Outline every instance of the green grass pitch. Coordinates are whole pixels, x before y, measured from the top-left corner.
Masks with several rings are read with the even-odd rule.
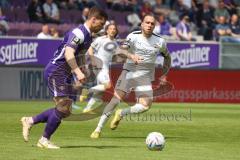
[[[52,150],[40,149],[36,147],[36,142],[42,133],[44,125],[40,124],[32,128],[29,143],[23,142],[21,132],[20,117],[34,115],[54,105],[50,102],[37,102],[33,101],[25,102],[9,102],[0,102],[0,159],[3,160],[240,160],[240,105],[220,104],[184,104],[170,103],[154,104],[150,110],[142,115],[132,117],[128,117],[123,120],[117,130],[113,131],[109,130],[109,124],[108,122],[102,133],[102,138],[95,140],[90,139],[89,136],[96,126],[98,119],[88,121],[74,122],[64,121],[52,138],[53,142],[63,148],[59,150]],[[163,151],[149,151],[145,145],[145,139],[148,133],[154,131],[161,132],[166,138],[166,145]]]

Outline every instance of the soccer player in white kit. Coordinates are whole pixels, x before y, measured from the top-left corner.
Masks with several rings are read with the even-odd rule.
[[[128,50],[129,54],[132,53],[140,56],[141,61],[134,62],[130,59],[127,59],[127,62],[123,65],[123,70],[116,84],[115,89],[114,95],[110,102],[107,105],[104,110],[97,127],[90,137],[93,138],[99,138],[102,129],[107,120],[110,116],[115,108],[125,96],[132,89],[134,89],[137,100],[136,104],[128,108],[122,109],[117,110],[113,119],[110,126],[111,129],[116,129],[121,119],[125,116],[129,114],[135,114],[144,112],[148,110],[151,106],[153,98],[153,93],[152,86],[151,82],[154,81],[155,63],[158,53],[160,53],[164,58],[163,70],[163,74],[160,78],[160,84],[164,84],[166,81],[166,75],[168,72],[171,65],[171,58],[168,49],[167,49],[165,40],[158,35],[154,34],[153,31],[156,21],[153,15],[146,15],[143,19],[141,26],[141,31],[137,31],[130,33],[127,37],[126,41],[121,48]]]
[[[111,83],[109,75],[109,66],[112,60],[113,55],[118,45],[115,38],[117,36],[118,32],[118,31],[117,27],[115,23],[111,23],[106,26],[105,31],[106,29],[106,35],[96,38],[94,42],[93,41],[88,51],[89,56],[90,54],[90,58],[94,67],[99,71],[96,78],[97,82],[97,85],[90,88],[88,92],[93,92],[93,96],[90,99],[86,107],[84,108],[83,113],[89,112],[95,107],[93,107],[96,102],[101,102],[101,98],[104,91],[109,88],[111,87]]]

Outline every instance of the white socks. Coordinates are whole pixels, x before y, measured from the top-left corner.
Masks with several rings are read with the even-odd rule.
[[[135,114],[144,112],[148,110],[149,109],[141,104],[138,103],[133,106],[132,107],[123,109],[121,113],[121,116],[125,116],[129,114]]]
[[[111,116],[112,112],[110,112],[103,114],[100,118],[100,119],[96,129],[94,130],[97,132],[101,132],[102,129],[105,124],[109,118]]]
[[[98,84],[100,85],[97,85],[93,87],[92,86],[89,90],[89,92],[93,92],[93,96],[92,97],[89,101],[87,105],[84,109],[91,109],[96,102],[102,102],[101,98],[103,93],[105,90],[105,86],[102,84]]]
[[[116,97],[114,96],[111,100],[106,106],[104,109],[103,114],[105,113],[112,112],[120,102],[120,100]]]
[[[102,100],[101,98],[103,93],[104,92],[95,92],[97,93],[93,93],[93,95],[90,99],[87,105],[84,109],[84,110],[93,108],[93,107],[96,102],[100,102],[101,104]]]
[[[107,121],[113,112],[115,108],[120,102],[121,101],[117,98],[115,97],[114,96],[104,109],[103,113],[99,121],[97,128],[94,130],[97,132],[101,132],[101,128],[102,129],[104,125]]]
[[[98,85],[97,85],[93,87],[90,88],[90,92],[102,92],[106,90],[106,88],[104,84],[100,84]]]

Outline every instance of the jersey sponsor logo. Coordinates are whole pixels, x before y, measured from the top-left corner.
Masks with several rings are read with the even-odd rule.
[[[0,47],[0,63],[2,63],[6,65],[20,64],[32,62],[37,62],[37,55],[38,43],[34,42],[22,42],[21,40],[17,40],[16,44],[4,45]]]
[[[118,46],[115,42],[109,42],[104,45],[104,50],[109,52],[113,52]]]

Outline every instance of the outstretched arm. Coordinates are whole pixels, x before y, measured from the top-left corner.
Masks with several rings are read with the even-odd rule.
[[[129,51],[129,46],[125,45],[121,45],[120,47],[116,49],[115,54],[116,55],[120,55],[118,56],[124,57],[130,59],[136,63],[136,64],[140,63],[143,59],[142,57],[136,54],[134,54],[130,52]]]

